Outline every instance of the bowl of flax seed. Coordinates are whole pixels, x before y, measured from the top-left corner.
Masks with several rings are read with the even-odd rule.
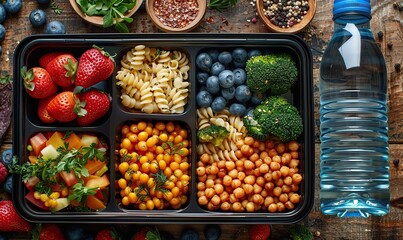
[[[203,18],[205,14],[207,7],[207,0],[146,0],[146,9],[147,13],[151,20],[156,26],[156,27],[165,32],[187,32],[192,30],[198,26]]]

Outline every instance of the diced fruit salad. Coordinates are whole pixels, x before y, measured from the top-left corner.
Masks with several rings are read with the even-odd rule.
[[[170,121],[166,122],[165,121],[151,122],[142,121],[138,122],[128,122],[121,127],[118,145],[120,146],[119,153],[119,162],[116,170],[118,190],[116,194],[121,203],[122,207],[133,209],[145,210],[178,209],[187,204],[191,172],[190,164],[191,162],[191,147],[189,130],[184,125]]]
[[[197,70],[196,74],[197,86],[196,100],[197,106],[197,145],[196,149],[198,157],[196,169],[197,183],[197,201],[200,206],[211,211],[252,212],[277,212],[292,211],[300,201],[301,197],[300,185],[303,180],[303,175],[300,170],[301,164],[301,145],[298,141],[303,128],[302,119],[298,109],[290,103],[282,95],[291,91],[299,73],[296,64],[290,55],[279,53],[271,53],[263,49],[249,49],[237,47],[232,49],[205,49],[199,52],[196,58]]]
[[[80,126],[87,126],[92,124],[103,117],[109,111],[111,98],[109,94],[100,89],[93,87],[98,83],[106,80],[112,75],[115,65],[114,60],[108,53],[98,46],[93,46],[78,56],[68,52],[49,52],[42,55],[36,65],[29,68],[25,66],[21,68],[21,78],[27,94],[33,99],[37,99],[38,103],[37,116],[42,123],[49,124],[58,122],[63,123],[75,122]]]
[[[38,208],[54,212],[62,210],[71,211],[98,211],[104,209],[109,197],[108,190],[110,183],[108,174],[109,170],[108,147],[104,139],[93,134],[55,131],[56,132],[39,132],[30,137],[27,146],[28,155],[26,160],[20,166],[15,160],[11,168],[13,172],[21,175],[28,192],[25,197],[26,200]]]

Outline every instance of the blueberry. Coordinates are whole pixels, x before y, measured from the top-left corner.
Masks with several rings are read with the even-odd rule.
[[[212,110],[217,113],[218,112],[222,112],[220,111],[224,110],[225,106],[226,106],[227,102],[225,98],[221,96],[217,96],[219,97],[216,97],[213,101],[211,105]]]
[[[65,34],[65,27],[62,22],[56,21],[52,21],[47,24],[47,25],[45,33],[48,34]]]
[[[210,107],[211,103],[212,105],[213,98],[211,94],[207,91],[206,91],[202,90],[204,91],[199,91],[196,97],[196,101],[198,105],[198,106],[203,107]]]
[[[50,0],[37,0],[38,4],[45,4],[43,5],[48,4],[50,3]]]
[[[206,81],[209,76],[209,74],[205,72],[198,72],[196,76],[197,82],[201,85],[206,85]]]
[[[6,31],[6,30],[2,24],[0,24],[0,42],[1,42],[5,39]]]
[[[246,102],[251,99],[252,94],[248,86],[244,85],[241,85],[237,87],[235,91],[235,97],[238,101],[242,103]]]
[[[218,76],[220,72],[223,72],[221,71],[225,70],[225,66],[222,63],[218,62],[214,62],[212,66],[211,65],[211,69],[210,71],[211,75],[213,75]]]
[[[5,9],[3,5],[1,3],[0,6],[0,23],[3,23],[5,20],[7,16],[6,10]]]
[[[12,149],[7,149],[2,152],[1,160],[1,164],[2,162],[5,166],[9,166],[12,162]]]
[[[11,175],[7,177],[3,184],[3,187],[4,191],[8,193],[9,194],[11,194],[13,190],[13,180]]]
[[[196,58],[196,65],[198,68],[207,72],[209,71],[212,65],[213,61],[209,54],[203,52],[203,53],[198,54]]]
[[[225,51],[221,52],[218,56],[218,61],[222,63],[224,66],[228,66],[232,61],[232,57],[231,53],[227,51]]]
[[[249,59],[254,56],[258,56],[262,55],[262,52],[260,50],[254,49],[255,50],[250,50],[248,53],[248,59]]]
[[[64,230],[63,230],[66,237],[66,240],[82,240],[93,239],[93,238],[92,234],[87,231],[83,228],[83,226],[76,224],[72,225],[70,225],[64,228]]]
[[[235,85],[241,85],[245,83],[246,79],[246,71],[242,68],[237,68],[233,70],[234,76]]]
[[[206,52],[209,54],[213,61],[214,62],[218,61],[218,59],[219,51],[216,49],[210,49]]]
[[[7,12],[11,14],[13,14],[17,13],[21,10],[22,6],[22,0],[8,0],[4,3],[4,7]]]
[[[219,225],[215,224],[210,224],[206,225],[203,232],[206,240],[218,240],[220,238],[221,234],[221,229]]]
[[[235,87],[233,86],[229,88],[224,88],[221,90],[221,94],[225,99],[230,100],[234,98],[235,96]]]
[[[243,63],[245,63],[247,59],[247,51],[245,49],[241,48],[235,48],[232,52],[232,57],[234,62]]]
[[[230,70],[224,70],[219,74],[218,79],[220,86],[224,88],[229,88],[233,86],[235,82],[234,81],[234,75],[232,71]]]
[[[220,92],[220,87],[219,80],[217,76],[211,76],[207,79],[206,83],[207,91],[211,93],[212,94],[216,94]]]
[[[184,229],[186,230],[182,231],[180,238],[180,240],[199,240],[199,235],[195,230],[191,229]]]
[[[253,104],[258,105],[260,104],[265,97],[265,94],[253,92],[252,94],[251,101]]]
[[[44,25],[45,25],[46,21],[46,14],[43,10],[39,9],[34,9],[36,10],[32,10],[29,16],[29,20],[34,27],[40,27]]]
[[[237,103],[232,103],[230,106],[229,111],[231,115],[237,116],[241,116],[245,115],[246,111],[246,109],[245,105]]]

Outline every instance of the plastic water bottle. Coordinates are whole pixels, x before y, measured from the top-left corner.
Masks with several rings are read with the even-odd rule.
[[[370,0],[334,0],[333,16],[334,20],[334,33],[323,56],[320,68],[320,161],[320,205],[322,213],[342,217],[367,217],[371,215],[381,216],[389,212],[390,199],[389,182],[387,108],[386,104],[387,92],[387,76],[385,62],[382,54],[374,39],[370,27],[371,11]]]

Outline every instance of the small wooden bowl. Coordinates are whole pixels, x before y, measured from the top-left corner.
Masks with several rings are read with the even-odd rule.
[[[81,18],[90,23],[99,26],[103,26],[103,17],[101,16],[89,16],[82,12],[80,7],[77,3],[76,0],[69,0],[71,5],[75,11]],[[130,11],[125,14],[125,17],[130,17],[139,9],[141,5],[143,0],[137,0],[135,5]]]
[[[207,1],[205,0],[197,0],[198,4],[199,10],[195,19],[190,23],[186,26],[182,28],[175,28],[167,26],[162,23],[161,22],[155,14],[153,7],[154,5],[154,1],[156,0],[146,0],[146,10],[148,15],[154,24],[161,30],[165,32],[188,32],[192,30],[198,26],[203,18],[206,12],[207,6]]]
[[[314,17],[316,10],[316,0],[308,0],[309,5],[309,9],[307,13],[302,20],[291,27],[285,28],[280,27],[272,23],[269,19],[264,13],[264,4],[263,0],[257,0],[256,3],[256,9],[258,14],[260,18],[269,29],[274,32],[281,33],[297,33],[301,31],[311,22]]]

